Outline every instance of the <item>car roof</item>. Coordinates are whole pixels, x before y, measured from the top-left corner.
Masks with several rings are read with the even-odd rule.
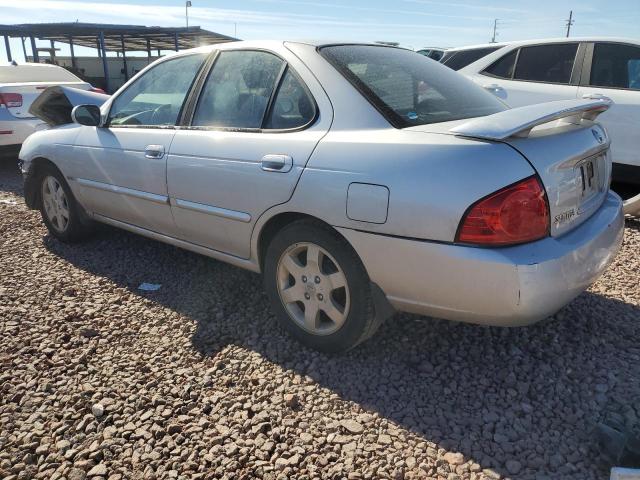
[[[507,46],[517,46],[534,45],[555,43],[578,42],[607,42],[630,43],[640,45],[640,40],[636,40],[622,37],[596,37],[593,36],[589,37],[561,37],[542,39],[536,39],[507,42],[487,43],[451,48],[446,51],[453,52],[463,50],[486,48],[501,48]]]
[[[333,41],[327,40],[250,40],[246,41],[240,41],[220,43],[220,44],[207,45],[187,50],[182,50],[178,53],[191,52],[209,52],[213,50],[220,50],[242,48],[272,48],[277,46],[281,46],[286,43],[291,43],[308,45],[320,48],[328,46],[341,45],[355,45],[374,46],[390,48],[396,48],[404,50],[410,50],[409,48],[372,42],[357,42],[345,40],[341,41],[337,40]]]
[[[0,67],[8,67],[17,68],[15,67],[24,68],[31,68],[35,69],[44,68],[42,69],[51,68],[63,68],[59,66],[54,64],[29,63],[16,63],[0,62]]]

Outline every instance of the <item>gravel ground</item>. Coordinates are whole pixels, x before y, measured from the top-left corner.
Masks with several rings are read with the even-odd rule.
[[[26,209],[21,196],[21,180],[7,162],[0,170],[0,478],[134,479],[173,478],[421,478],[455,479],[542,478],[604,479],[610,467],[598,453],[592,434],[595,423],[611,415],[630,426],[640,417],[640,222],[628,221],[624,248],[603,279],[554,317],[530,328],[506,329],[475,326],[397,314],[370,341],[346,355],[330,357],[305,349],[284,335],[271,314],[258,276],[188,252],[106,227],[87,243],[69,247],[49,237],[37,213]],[[138,291],[141,281],[163,284],[157,292]]]

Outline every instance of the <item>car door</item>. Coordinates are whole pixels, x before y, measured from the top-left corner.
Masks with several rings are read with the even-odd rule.
[[[292,56],[287,61],[272,52],[253,50],[223,50],[217,57],[194,105],[190,125],[178,131],[171,146],[168,159],[168,188],[173,215],[184,240],[243,258],[249,258],[251,232],[255,222],[269,207],[286,202],[291,196],[304,167],[314,148],[328,130],[331,120],[331,107],[319,84],[307,70],[304,81],[290,62],[297,63],[297,71],[307,68]]]
[[[117,93],[110,105],[107,117],[102,127],[82,127],[73,149],[74,169],[73,181],[84,206],[90,211],[97,215],[165,234],[175,234],[175,228],[168,201],[166,178],[166,154],[170,147],[183,103],[200,68],[206,58],[206,54],[191,54],[167,58],[144,72],[123,90]]]
[[[474,76],[474,80],[483,87],[505,101],[511,108],[557,100],[575,99],[578,91],[578,81],[582,64],[582,50],[578,42],[568,42],[527,46],[513,49],[491,64],[485,70]]]
[[[598,121],[606,127],[612,141],[611,149],[613,162],[618,165],[622,164],[640,166],[640,142],[637,137],[637,133],[640,129],[640,46],[613,42],[600,42],[588,45],[584,73],[579,90],[579,98],[600,98],[605,95],[615,101],[610,109],[598,117]],[[618,167],[613,169],[617,180],[625,180],[619,174],[624,172]]]

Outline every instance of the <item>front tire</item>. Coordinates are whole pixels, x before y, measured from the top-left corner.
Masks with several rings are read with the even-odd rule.
[[[320,351],[333,353],[346,351],[354,347],[374,333],[376,326],[370,281],[362,263],[351,247],[337,232],[317,222],[306,220],[301,220],[288,225],[275,235],[267,249],[264,267],[264,283],[273,309],[284,328],[304,345]]]
[[[47,165],[40,169],[37,183],[39,187],[40,211],[44,222],[50,234],[63,242],[72,243],[85,239],[91,231],[90,227],[82,222],[80,207],[74,197],[63,175],[56,169]]]

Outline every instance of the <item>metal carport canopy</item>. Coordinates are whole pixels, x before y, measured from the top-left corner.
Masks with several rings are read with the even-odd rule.
[[[96,49],[98,38],[104,34],[104,48],[108,51],[123,52],[123,42],[125,51],[172,50],[181,50],[204,45],[235,41],[235,38],[206,30],[197,26],[185,28],[172,28],[153,26],[102,24],[70,22],[66,23],[40,23],[32,24],[0,25],[0,36],[29,38],[34,37],[39,39],[72,44]]]

